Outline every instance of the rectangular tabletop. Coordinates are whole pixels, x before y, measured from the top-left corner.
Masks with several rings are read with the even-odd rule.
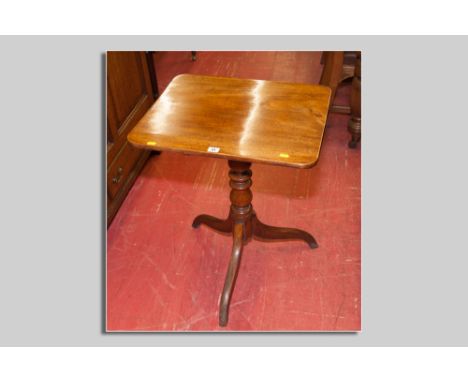
[[[330,89],[324,86],[256,80],[202,76],[185,74],[175,77],[160,97],[128,135],[128,140],[137,147],[158,150],[172,150],[189,154],[206,155],[241,161],[259,162],[303,168],[311,167],[318,159],[330,101]]]

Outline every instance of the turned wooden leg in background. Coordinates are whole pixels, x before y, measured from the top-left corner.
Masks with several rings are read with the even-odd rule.
[[[348,123],[348,130],[351,134],[351,139],[349,143],[349,148],[356,148],[357,144],[361,139],[361,54],[359,51],[356,59],[355,70],[355,74],[352,81],[351,106],[351,117]]]

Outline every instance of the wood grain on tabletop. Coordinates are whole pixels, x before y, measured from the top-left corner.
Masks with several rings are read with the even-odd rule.
[[[330,89],[326,86],[282,82],[218,77],[183,74],[174,78],[158,100],[128,135],[128,140],[137,147],[158,150],[169,150],[182,152],[187,154],[206,155],[236,160],[265,163],[303,168],[311,167],[318,159],[330,101]]]

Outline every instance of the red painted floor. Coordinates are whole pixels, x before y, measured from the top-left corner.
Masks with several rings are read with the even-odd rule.
[[[112,331],[353,331],[361,329],[360,266],[360,150],[352,150],[347,147],[349,136],[346,129],[349,116],[330,114],[319,162],[315,167],[305,170],[253,164],[253,205],[260,219],[267,224],[302,228],[312,233],[319,243],[319,249],[311,250],[302,242],[265,242],[251,241],[244,249],[242,261],[231,304],[229,323],[225,329],[218,326],[218,304],[230,255],[231,238],[217,233],[204,226],[197,229],[191,227],[192,219],[202,212],[226,218],[229,208],[228,166],[226,161],[165,152],[158,156],[151,157],[108,230],[107,269],[107,330]],[[155,62],[161,91],[180,72],[311,83],[317,83],[321,74],[320,53],[308,52],[199,52],[197,62],[190,62],[190,52],[156,53]],[[340,96],[343,100],[348,89],[344,88]]]

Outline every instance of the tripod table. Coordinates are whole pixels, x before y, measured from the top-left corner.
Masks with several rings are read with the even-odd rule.
[[[135,146],[146,149],[178,151],[187,154],[211,156],[228,160],[229,168],[231,206],[227,219],[221,219],[207,215],[198,215],[191,225],[196,228],[203,224],[219,232],[232,233],[233,243],[231,257],[219,305],[219,326],[227,326],[229,306],[239,267],[243,247],[252,238],[271,240],[304,240],[312,249],[318,246],[312,235],[299,229],[274,227],[261,223],[252,208],[251,176],[250,163],[257,162],[301,168],[309,168],[317,162],[330,103],[330,88],[324,86],[268,81],[193,75],[185,74],[174,78],[160,97],[130,133],[127,139]]]

